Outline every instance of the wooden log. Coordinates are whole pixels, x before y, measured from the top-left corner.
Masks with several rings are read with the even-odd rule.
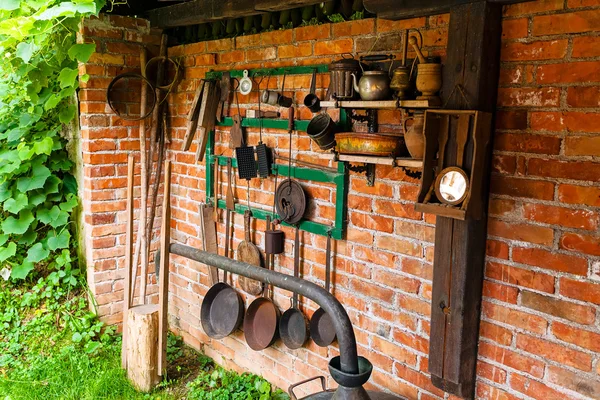
[[[165,165],[164,190],[163,198],[162,219],[160,247],[161,254],[159,268],[159,321],[158,344],[158,357],[157,361],[158,373],[162,376],[166,370],[166,359],[168,326],[168,298],[169,276],[169,262],[170,230],[171,208],[170,210],[171,174],[171,160],[166,160]]]
[[[401,19],[420,17],[440,14],[448,12],[455,7],[465,4],[481,2],[486,0],[422,0],[418,1],[410,0],[364,0],[364,6],[367,11],[371,13],[376,14],[379,18],[396,20]],[[491,3],[504,4],[510,4],[528,1],[530,0],[487,0]]]
[[[160,381],[157,365],[158,353],[159,314],[158,305],[140,305],[130,309],[128,313],[127,327],[129,340],[127,347],[127,374],[129,379],[137,390],[144,392],[150,392]]]
[[[437,217],[435,244],[429,362],[429,371],[434,385],[443,390],[464,398],[472,398],[474,394],[476,365],[486,240],[491,150],[493,146],[489,144],[481,173],[482,188],[478,191],[481,198],[477,201],[484,206],[481,219],[468,218],[464,221],[441,217]],[[442,94],[448,109],[468,108],[488,112],[495,112],[499,72],[502,8],[499,3],[478,2],[453,8],[451,13],[446,64],[444,70]],[[448,142],[446,159],[447,165],[457,165],[457,139],[453,137]],[[471,165],[474,155],[468,144],[464,156],[464,165]],[[462,89],[469,104],[465,104],[465,99],[453,89],[458,85]]]
[[[255,10],[255,2],[250,0],[194,0],[183,3],[155,9],[148,12],[151,26],[163,28],[200,24],[219,20],[223,19],[236,18],[259,14],[260,12]]]
[[[127,353],[128,331],[127,327],[128,313],[131,305],[132,295],[131,291],[133,244],[133,197],[134,175],[134,157],[131,152],[128,156],[128,172],[126,210],[126,237],[125,260],[124,296],[123,307],[123,325],[122,348],[122,368],[127,368]]]

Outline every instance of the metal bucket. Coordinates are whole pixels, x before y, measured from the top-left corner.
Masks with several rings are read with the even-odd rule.
[[[335,124],[332,119],[328,114],[319,114],[311,120],[307,128],[307,133],[312,140],[323,150],[328,150],[336,146],[335,135]]]

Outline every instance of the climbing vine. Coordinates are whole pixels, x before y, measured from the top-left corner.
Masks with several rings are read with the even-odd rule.
[[[0,274],[5,279],[25,279],[35,268],[58,271],[71,269],[71,251],[74,241],[71,215],[78,204],[76,180],[71,173],[74,165],[67,155],[65,132],[78,113],[74,96],[78,87],[78,62],[86,62],[95,50],[95,44],[76,44],[76,37],[81,19],[97,14],[104,5],[105,0],[0,0],[0,263]],[[66,284],[76,285],[76,278],[69,272],[63,275],[67,280]]]

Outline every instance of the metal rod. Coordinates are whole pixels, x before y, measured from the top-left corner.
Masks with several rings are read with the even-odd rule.
[[[358,363],[357,346],[352,324],[345,309],[337,299],[323,288],[305,280],[255,266],[215,254],[209,253],[189,246],[171,242],[170,253],[177,255],[242,276],[297,293],[315,302],[330,315],[336,332],[340,353],[340,371],[350,374],[355,374],[359,372]]]

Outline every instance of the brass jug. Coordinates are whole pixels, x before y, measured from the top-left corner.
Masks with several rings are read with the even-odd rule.
[[[407,91],[411,89],[410,78],[410,67],[402,66],[395,69],[393,73],[390,85],[391,89],[396,92],[396,98],[400,100],[404,100],[408,98],[408,94]]]

